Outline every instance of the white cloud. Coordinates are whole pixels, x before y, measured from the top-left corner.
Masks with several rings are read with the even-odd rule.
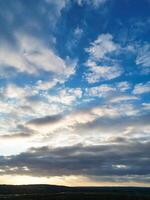
[[[149,112],[150,108],[150,103],[143,103],[142,105],[144,109],[144,110],[148,110]]]
[[[148,82],[144,84],[142,83],[136,84],[133,91],[134,94],[138,94],[149,93],[150,91],[150,82]]]
[[[140,98],[134,95],[129,93],[128,89],[131,89],[130,84],[127,82],[118,82],[120,83],[112,84],[102,84],[98,86],[87,88],[86,87],[85,93],[86,91],[85,95],[89,98],[94,97],[105,98],[105,103],[118,103],[123,102],[134,101],[139,99]]]
[[[110,54],[114,53],[119,50],[120,46],[117,44],[113,42],[113,36],[110,34],[100,34],[97,39],[92,43],[91,44],[89,48],[86,48],[86,52],[90,53],[89,54],[89,58],[86,63],[87,68],[88,66],[88,71],[85,75],[86,80],[90,83],[94,83],[98,82],[102,80],[110,80],[118,77],[122,74],[122,70],[119,65],[118,62],[108,56],[110,56]],[[107,62],[109,59],[109,65]],[[96,64],[98,63],[103,63],[101,64]]]
[[[98,86],[85,89],[87,90],[87,94],[90,96],[99,96],[100,97],[105,96],[110,94],[111,92],[116,91],[116,88],[113,87],[105,84]]]
[[[82,6],[84,4],[91,5],[96,8],[97,8],[101,5],[105,3],[107,0],[91,0],[93,1],[89,0],[76,0],[79,6]]]
[[[111,99],[110,101],[113,103],[118,103],[123,101],[127,102],[126,101],[138,100],[138,97],[130,95],[119,95],[121,96],[116,96]]]
[[[97,115],[99,117],[108,117],[112,118],[126,116],[133,116],[137,114],[139,112],[131,105],[133,104],[124,104],[120,105],[105,105],[100,107],[96,107],[91,110],[92,113]]]
[[[54,5],[56,10],[54,11],[56,12],[60,15],[61,10],[64,8],[65,8],[65,7],[69,1],[70,0],[59,0],[55,1],[51,0],[45,0],[45,2],[51,5]]]
[[[25,99],[25,97],[37,95],[35,94],[38,94],[38,90],[35,90],[37,89],[33,87],[35,86],[29,86],[21,87],[15,84],[8,84],[4,87],[3,88],[3,95],[2,95],[4,99],[15,99],[20,101],[20,102]]]
[[[122,71],[120,67],[118,66],[99,66],[95,64],[97,63],[89,61],[88,60],[87,65],[89,68],[89,73],[87,73],[85,74],[86,80],[90,83],[94,83],[104,80],[109,80],[119,77],[122,73]]]
[[[73,101],[74,102],[76,103],[76,100],[81,98],[82,96],[82,92],[81,88],[64,88],[66,89],[61,89],[57,95],[52,95],[54,96],[50,95],[48,96],[49,102],[62,103],[60,104],[68,105],[72,106]]]
[[[4,87],[4,97],[7,98],[11,98],[22,99],[26,94],[25,90],[24,89],[13,84],[9,84],[5,89]]]
[[[56,83],[62,83],[64,82],[56,78],[52,79],[54,80],[41,81],[43,80],[38,80],[35,87],[37,90],[47,90],[52,88],[58,84]]]
[[[124,92],[129,89],[131,88],[130,83],[126,81],[123,81],[116,84],[116,85],[118,89],[122,92]]]
[[[140,47],[137,54],[136,63],[138,65],[142,65],[144,67],[150,67],[150,44],[145,44],[144,46]]]
[[[81,28],[77,27],[76,27],[74,31],[74,33],[75,37],[79,39],[79,37],[80,39],[83,33],[83,30]]]
[[[64,111],[64,106],[57,102],[55,102],[51,103],[48,98],[50,97],[47,93],[47,91],[41,92],[37,86],[29,86],[21,87],[14,84],[8,84],[7,86],[2,88],[2,92],[0,102],[1,113],[3,113],[9,120],[14,119],[16,124],[14,125],[18,124],[18,119],[20,123],[24,123],[24,121],[31,118],[40,116],[44,116],[50,113],[52,114],[56,114],[61,112]],[[7,128],[12,128],[12,125],[8,126]],[[37,98],[35,100],[34,96],[35,97]],[[46,89],[45,86],[44,89]]]
[[[22,34],[16,34],[16,36],[18,43],[18,48],[11,48],[10,45],[4,44],[4,46],[0,48],[0,63],[1,67],[10,66],[16,69],[17,71],[35,75],[43,71],[51,73],[55,76],[57,75],[60,78],[65,80],[67,78],[71,75],[75,73],[75,67],[76,63],[74,62],[69,61],[69,59],[65,61],[53,52],[48,46],[38,39],[32,36],[30,36]]]
[[[92,59],[98,61],[101,59],[105,58],[106,55],[115,51],[118,50],[119,46],[119,45],[113,42],[113,38],[111,34],[103,34],[99,35],[97,39],[93,42],[91,43],[90,47],[85,50],[90,54],[91,58]]]
[[[71,0],[55,0],[57,1],[51,0],[43,0],[46,2],[46,6],[43,8],[43,5],[42,3],[41,10],[42,8],[44,9],[45,12],[46,10],[46,17],[48,18],[50,25],[51,23],[52,28],[56,28],[55,27],[59,18],[60,16],[61,18],[62,11],[66,8],[70,1]]]

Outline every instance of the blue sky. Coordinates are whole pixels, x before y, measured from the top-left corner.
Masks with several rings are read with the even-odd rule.
[[[149,123],[150,99],[150,6],[149,0],[61,0],[0,0],[0,138],[1,142],[0,151],[0,183],[22,184],[27,183],[49,183],[71,185],[149,185],[150,177],[148,167],[150,163],[148,152],[150,139],[149,133],[150,127]]]

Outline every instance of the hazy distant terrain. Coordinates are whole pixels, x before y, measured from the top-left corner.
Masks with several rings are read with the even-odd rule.
[[[40,185],[25,185],[19,186],[1,185],[0,188],[0,199],[8,199],[13,200],[17,199],[24,200],[24,199],[35,200],[66,200],[149,200],[150,198],[150,188],[125,187],[68,187],[62,186]]]

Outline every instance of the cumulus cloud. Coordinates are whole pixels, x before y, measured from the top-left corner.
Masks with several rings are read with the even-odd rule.
[[[131,84],[130,83],[126,81],[121,81],[123,82],[120,82],[116,84],[118,88],[121,92],[123,92],[130,89],[131,88]]]
[[[22,34],[17,34],[18,48],[18,50],[12,49],[8,46],[4,47],[0,49],[0,63],[1,67],[6,66],[10,66],[14,68],[16,68],[17,71],[32,74],[36,74],[41,72],[42,71],[49,72],[65,78],[75,73],[75,66],[72,62],[72,67],[70,62],[70,65],[65,61],[53,52],[48,46],[38,39],[32,36],[30,36]]]
[[[86,90],[88,95],[91,96],[99,96],[100,97],[105,96],[109,94],[110,96],[111,92],[116,91],[116,88],[110,85],[104,84],[102,84],[102,85],[94,87],[88,88]]]
[[[71,106],[74,101],[75,103],[77,99],[78,101],[82,96],[82,89],[80,88],[62,88],[58,91],[57,95],[49,95],[48,100],[49,98],[49,102],[53,102],[57,103],[55,102],[62,104],[70,106],[69,105]]]
[[[89,58],[86,63],[87,68],[88,66],[88,71],[85,75],[86,80],[90,83],[95,83],[104,80],[110,80],[119,77],[123,72],[118,62],[113,59],[109,57],[112,53],[113,54],[118,51],[120,47],[117,43],[113,42],[113,36],[110,34],[102,34],[98,36],[98,37],[95,41],[91,43],[89,48],[86,48],[86,52],[89,53]]]
[[[91,58],[97,61],[103,58],[105,58],[106,55],[117,50],[119,47],[119,45],[113,42],[113,38],[111,34],[102,34],[100,35],[99,35],[97,39],[92,43],[91,43],[90,47],[85,50],[91,55],[89,56],[93,57]]]
[[[57,78],[55,78],[52,80],[50,79],[46,81],[38,80],[35,86],[36,90],[45,90],[46,91],[52,88],[58,84],[59,83],[63,83],[64,82],[62,78],[62,80]]]
[[[104,103],[115,103],[123,101],[127,103],[128,101],[137,100],[140,98],[130,93],[132,91],[130,84],[127,82],[117,82],[119,83],[111,84],[101,84],[97,86],[90,87],[85,89],[85,96],[89,98],[92,97],[97,97],[102,99],[103,98],[105,99]],[[130,92],[129,91],[130,89]]]
[[[135,85],[133,92],[134,94],[138,94],[139,95],[145,93],[149,93],[150,91],[150,82],[146,82],[148,83],[143,84],[145,83],[140,83]]]
[[[105,80],[109,80],[119,77],[122,73],[122,69],[118,66],[100,66],[95,64],[97,63],[92,62],[88,62],[87,65],[89,68],[89,73],[85,74],[85,76],[86,80],[90,83],[94,83]]]

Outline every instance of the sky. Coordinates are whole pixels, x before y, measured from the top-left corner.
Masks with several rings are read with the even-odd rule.
[[[150,0],[144,0],[24,0],[0,0],[0,184],[29,184],[40,183],[76,186],[150,186],[150,108]]]

